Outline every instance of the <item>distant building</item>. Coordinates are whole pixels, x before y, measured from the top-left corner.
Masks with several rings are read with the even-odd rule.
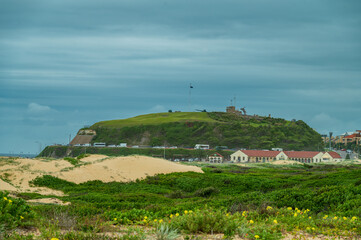
[[[341,156],[337,153],[332,151],[328,152],[325,152],[322,156],[322,161],[325,162],[330,162],[335,161],[333,162],[338,162],[342,161],[342,160]]]
[[[323,152],[311,151],[285,151],[285,153],[288,157],[289,160],[293,160],[296,161],[303,163],[317,163],[321,162],[323,154]]]
[[[224,161],[224,157],[220,154],[216,152],[216,153],[209,156],[208,157],[208,161],[211,163],[222,163]]]
[[[97,147],[106,147],[106,143],[102,142],[96,142],[92,144],[94,145],[92,146]]]
[[[231,161],[236,163],[243,162],[241,163],[250,162],[256,163],[259,162],[268,162],[278,160],[287,160],[287,156],[284,152],[280,151],[257,150],[239,150],[234,153],[230,155],[231,159]]]
[[[206,144],[196,144],[194,148],[195,149],[201,149],[205,150],[210,148],[210,146]]]

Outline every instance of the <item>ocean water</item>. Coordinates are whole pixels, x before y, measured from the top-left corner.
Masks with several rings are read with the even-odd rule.
[[[38,155],[37,154],[33,154],[27,153],[29,154],[19,153],[0,153],[0,156],[16,157],[29,158],[34,158]]]

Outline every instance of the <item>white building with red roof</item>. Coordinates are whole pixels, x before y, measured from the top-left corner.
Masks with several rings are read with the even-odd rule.
[[[287,157],[285,153],[281,151],[258,150],[257,150],[239,150],[234,153],[230,155],[231,161],[236,163],[239,162],[243,162],[241,163],[247,162],[251,162],[255,163],[260,162],[268,162],[278,160],[287,160]]]
[[[322,161],[325,162],[330,162],[335,161],[333,162],[338,162],[342,161],[342,157],[336,152],[331,151],[329,152],[325,152],[322,156]]]
[[[285,153],[288,157],[289,160],[292,160],[297,161],[303,163],[318,163],[322,161],[323,152],[313,151],[285,151]]]
[[[222,163],[224,159],[224,157],[220,154],[216,152],[217,153],[211,154],[213,155],[208,156],[208,161],[212,163]]]

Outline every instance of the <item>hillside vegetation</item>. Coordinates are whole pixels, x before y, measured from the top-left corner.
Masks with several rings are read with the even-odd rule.
[[[108,144],[118,144],[125,141],[129,145],[137,145],[160,146],[162,145],[184,147],[193,147],[198,143],[208,144],[212,147],[219,146],[228,146],[229,148],[268,149],[275,147],[281,147],[287,150],[315,150],[322,149],[322,141],[321,136],[301,120],[292,122],[283,119],[266,117],[251,118],[247,118],[230,113],[216,112],[207,113],[203,112],[195,112],[189,113],[177,112],[175,113],[162,113],[143,115],[132,118],[120,120],[103,121],[94,124],[90,128],[96,131],[97,135],[91,142],[105,142]]]

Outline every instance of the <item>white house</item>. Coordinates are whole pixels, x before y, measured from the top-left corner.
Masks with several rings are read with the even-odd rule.
[[[332,151],[328,152],[325,152],[322,156],[322,162],[338,162],[342,161],[342,157],[337,153]]]
[[[318,163],[322,161],[323,152],[313,151],[285,151],[285,153],[288,157],[289,160],[293,160],[296,161],[303,163]]]
[[[284,152],[280,151],[259,150],[239,150],[234,153],[230,155],[231,159],[231,161],[236,163],[237,162],[268,162],[278,160],[287,160],[287,156]]]
[[[220,154],[216,152],[216,153],[209,156],[208,157],[208,161],[212,163],[222,163],[224,159],[224,157]]]

